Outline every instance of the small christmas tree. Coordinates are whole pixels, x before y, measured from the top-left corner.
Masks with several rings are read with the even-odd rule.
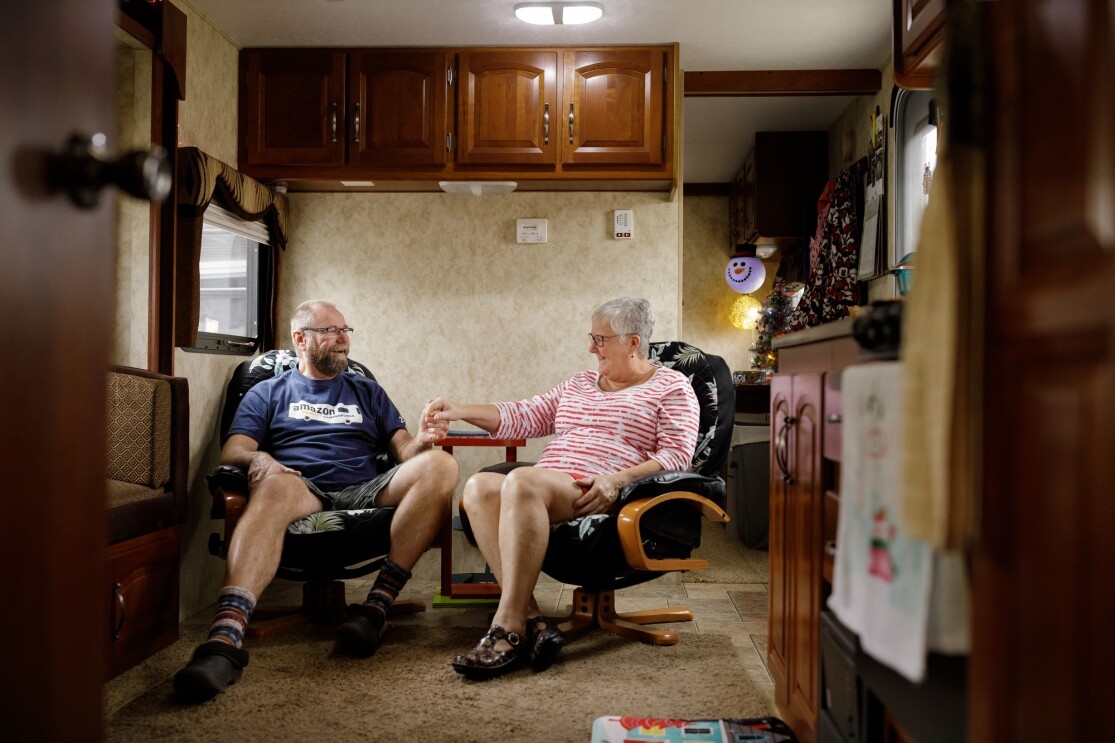
[[[777,371],[777,352],[772,345],[773,337],[784,332],[790,312],[790,299],[784,292],[784,280],[779,278],[775,281],[769,294],[761,307],[757,328],[758,334],[756,341],[749,349],[751,353],[750,362],[752,369]]]

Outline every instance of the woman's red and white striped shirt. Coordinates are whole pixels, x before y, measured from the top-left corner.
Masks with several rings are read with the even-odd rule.
[[[659,462],[665,470],[689,470],[696,445],[699,425],[699,406],[688,377],[677,371],[659,367],[647,382],[614,392],[606,392],[599,389],[597,371],[585,370],[545,393],[522,401],[496,403],[500,416],[500,425],[493,435],[498,438],[534,438],[551,435],[556,437],[545,446],[536,466],[563,471],[576,477],[612,473],[633,467],[652,459]]]

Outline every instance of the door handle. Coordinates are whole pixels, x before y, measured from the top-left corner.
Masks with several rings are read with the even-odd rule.
[[[544,144],[548,144],[549,140],[550,126],[550,120],[549,103],[544,104],[543,126]]]
[[[783,426],[780,428],[776,437],[775,448],[775,458],[784,482],[789,485],[794,483],[794,478],[789,467],[788,446],[791,427],[796,423],[796,419],[790,416],[786,416],[783,420]]]
[[[145,150],[132,151],[113,159],[107,152],[105,135],[100,133],[88,135],[74,133],[69,140],[61,156],[56,159],[53,180],[56,188],[66,191],[73,202],[84,209],[96,207],[102,188],[111,184],[138,198],[153,201],[163,201],[170,193],[172,182],[171,166],[166,150],[158,146]]]

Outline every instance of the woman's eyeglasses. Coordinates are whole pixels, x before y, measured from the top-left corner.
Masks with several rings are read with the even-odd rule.
[[[623,334],[607,335],[598,335],[589,333],[589,336],[593,344],[597,348],[602,348],[606,340],[612,338],[619,337]]]

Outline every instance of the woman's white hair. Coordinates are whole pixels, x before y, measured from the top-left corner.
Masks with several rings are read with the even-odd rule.
[[[606,302],[595,309],[591,318],[593,322],[604,322],[616,333],[623,336],[638,335],[640,340],[638,351],[639,356],[645,359],[649,357],[649,346],[654,327],[654,317],[648,301],[637,297],[620,297]]]

